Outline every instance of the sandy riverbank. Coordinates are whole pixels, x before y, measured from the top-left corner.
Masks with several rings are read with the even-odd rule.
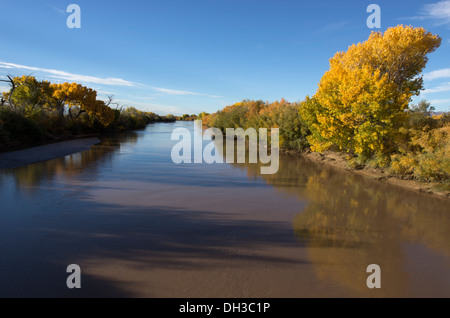
[[[0,153],[0,169],[9,169],[27,165],[30,164],[49,160],[65,156],[90,149],[90,147],[100,142],[98,138],[93,137],[87,138],[65,141],[41,146],[40,146],[4,153]]]
[[[399,178],[379,169],[375,169],[370,167],[365,167],[361,169],[357,169],[350,167],[343,154],[328,151],[323,153],[317,153],[313,152],[305,153],[297,153],[313,161],[355,173],[376,180],[380,182],[384,182],[412,190],[423,192],[450,199],[450,191],[440,190],[438,183],[426,182],[422,182],[415,180],[407,180]]]

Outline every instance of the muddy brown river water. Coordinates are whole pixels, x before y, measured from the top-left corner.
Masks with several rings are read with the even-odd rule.
[[[367,179],[349,172],[336,170],[294,155],[280,154],[280,168],[276,175],[261,175],[258,164],[174,164],[171,159],[171,132],[176,127],[193,128],[193,123],[152,123],[146,130],[103,139],[101,143],[89,150],[62,158],[18,168],[0,171],[0,297],[32,296],[51,297],[121,297],[450,297],[450,205],[448,200]],[[71,290],[66,287],[66,269],[69,264],[78,264],[81,268],[82,289]],[[381,289],[369,289],[366,284],[368,264],[378,264],[381,269]]]

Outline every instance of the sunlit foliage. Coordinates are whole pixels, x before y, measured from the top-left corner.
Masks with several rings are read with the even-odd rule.
[[[287,149],[303,150],[308,147],[306,136],[308,131],[298,114],[300,105],[297,103],[289,103],[283,99],[272,103],[260,101],[246,100],[226,107],[216,113],[203,117],[203,124],[212,127],[218,128],[224,131],[228,128],[256,128],[280,128],[280,146]]]
[[[175,117],[171,115],[162,117],[150,112],[140,111],[133,107],[129,107],[124,110],[117,104],[113,102],[112,96],[106,101],[99,99],[95,90],[76,83],[51,83],[47,81],[40,81],[31,76],[22,76],[20,77],[8,77],[11,88],[9,92],[3,93],[0,109],[1,113],[0,124],[0,151],[36,144],[46,139],[59,140],[74,135],[79,135],[109,131],[135,129],[141,129],[151,122],[160,121],[174,121]],[[112,109],[109,105],[117,105],[116,109]]]
[[[423,29],[400,25],[389,29],[385,33],[373,32],[367,41],[352,46],[345,52],[338,52],[330,61],[330,68],[321,79],[318,90],[312,98],[305,101],[300,113],[307,121],[312,134],[309,138],[313,151],[322,151],[335,146],[342,150],[356,153],[368,157],[375,155],[386,157],[395,149],[396,134],[407,118],[405,111],[413,95],[417,95],[423,87],[423,80],[419,75],[427,63],[427,55],[440,46],[441,39]]]

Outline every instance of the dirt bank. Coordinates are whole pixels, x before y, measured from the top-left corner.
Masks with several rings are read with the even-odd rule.
[[[328,165],[340,169],[346,170],[382,182],[386,182],[390,184],[407,188],[411,190],[423,192],[443,197],[450,199],[450,191],[446,190],[440,190],[440,183],[422,182],[415,180],[407,180],[391,175],[387,172],[380,169],[371,168],[366,166],[364,167],[353,168],[349,166],[348,161],[345,159],[343,154],[328,151],[323,153],[308,152],[306,153],[297,153],[313,161]]]
[[[0,169],[9,169],[35,163],[49,160],[65,156],[90,149],[90,147],[100,142],[98,138],[93,137],[66,141],[21,150],[4,153],[0,153]]]

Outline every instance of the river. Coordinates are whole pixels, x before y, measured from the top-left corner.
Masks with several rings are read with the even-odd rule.
[[[18,168],[0,171],[0,297],[123,297],[450,297],[450,206],[448,200],[367,179],[361,176],[327,167],[295,155],[281,154],[279,170],[276,175],[261,175],[259,164],[173,164],[170,151],[175,143],[170,137],[174,127],[185,127],[193,130],[193,122],[151,124],[145,130],[102,138],[102,142],[87,151],[49,161]],[[81,289],[67,289],[68,264],[78,264],[81,269]],[[381,289],[369,289],[366,284],[369,264],[378,264],[381,269]]]

